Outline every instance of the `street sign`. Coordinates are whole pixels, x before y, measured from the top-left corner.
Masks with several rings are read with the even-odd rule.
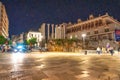
[[[120,41],[120,30],[115,30],[115,39],[116,41]]]

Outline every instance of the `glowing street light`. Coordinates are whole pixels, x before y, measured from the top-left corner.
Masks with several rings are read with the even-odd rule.
[[[83,43],[83,47],[85,50],[85,42],[86,34],[82,34]]]

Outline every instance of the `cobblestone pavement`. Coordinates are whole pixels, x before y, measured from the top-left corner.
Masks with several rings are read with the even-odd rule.
[[[14,54],[6,54],[0,53],[0,80],[120,80],[120,55],[118,54],[117,54],[113,56],[107,55],[108,54],[103,55],[91,54],[85,55],[77,53],[61,53],[55,52],[57,53],[53,53],[43,52],[45,53],[37,54],[22,54],[18,53]]]

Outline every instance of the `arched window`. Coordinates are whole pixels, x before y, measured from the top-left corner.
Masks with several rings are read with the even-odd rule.
[[[102,20],[99,20],[99,26],[102,26]]]
[[[90,28],[90,24],[89,22],[87,26],[88,28],[89,30]]]
[[[96,27],[98,27],[98,21],[96,21],[95,24]]]
[[[90,28],[93,28],[94,26],[94,22],[92,22]]]
[[[84,23],[82,26],[82,30],[84,30]]]

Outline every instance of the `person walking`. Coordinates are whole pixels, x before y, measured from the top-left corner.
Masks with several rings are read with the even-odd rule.
[[[110,44],[108,43],[107,42],[106,48],[106,52],[109,53]]]
[[[106,53],[106,48],[104,47],[102,47],[102,52],[103,54]]]
[[[109,51],[111,55],[112,57],[114,53],[114,50],[112,46],[110,46]]]
[[[1,47],[2,53],[5,52],[5,45],[2,45]]]

